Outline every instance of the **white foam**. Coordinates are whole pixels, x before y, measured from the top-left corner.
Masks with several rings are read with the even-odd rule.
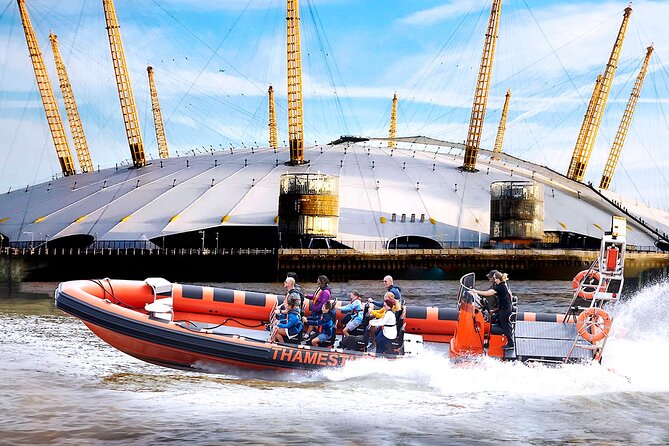
[[[663,377],[669,368],[668,344],[669,340],[669,310],[667,302],[669,295],[669,282],[664,282],[643,289],[609,310],[614,319],[611,335],[608,339],[602,364],[594,362],[559,366],[505,362],[490,358],[482,358],[469,363],[457,364],[442,354],[426,352],[418,357],[392,360],[367,359],[349,362],[343,368],[322,371],[322,377],[336,382],[368,378],[373,379],[390,380],[428,387],[443,395],[475,394],[482,395],[504,393],[546,396],[590,395],[609,392],[636,391],[665,392],[669,390],[669,382]]]
[[[611,335],[607,342],[602,365],[630,378],[634,390],[647,391],[669,391],[669,382],[664,378],[669,367],[669,309],[667,300],[669,296],[669,281],[664,281],[642,289],[630,298],[620,302],[610,309],[613,319]]]

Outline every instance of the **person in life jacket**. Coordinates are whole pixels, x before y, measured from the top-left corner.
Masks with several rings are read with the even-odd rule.
[[[292,296],[286,300],[286,305],[287,311],[285,320],[281,320],[277,325],[277,329],[273,335],[269,338],[269,342],[275,342],[273,341],[283,342],[289,339],[296,339],[302,331],[302,322],[300,318],[300,314],[297,306],[299,302],[299,298],[295,296]]]
[[[388,275],[384,277],[383,282],[387,292],[392,292],[396,301],[397,302],[401,301],[401,289],[398,285],[394,284],[394,280],[393,280],[392,276]]]
[[[370,311],[371,316],[375,318],[382,318],[386,310],[385,310],[383,301],[381,302],[375,301],[369,298],[367,302],[375,307],[371,308]],[[395,312],[400,311],[401,307],[400,303],[396,300],[392,310]],[[383,298],[384,300],[391,297],[395,299],[394,294],[389,291],[384,294]],[[374,308],[379,307],[379,310]]]
[[[388,275],[383,278],[383,283],[386,290],[386,293],[391,292],[396,302],[396,307],[394,311],[399,311],[401,308],[401,289],[398,285],[394,284],[392,276]],[[367,299],[369,303],[373,303],[377,309],[382,309],[383,305],[383,301],[375,301],[371,299]],[[384,298],[385,300],[385,293]]]
[[[348,336],[350,332],[351,332],[361,325],[363,321],[364,313],[361,301],[361,294],[356,290],[350,291],[350,303],[347,305],[340,308],[341,314],[350,314],[350,317],[342,332],[344,336]]]
[[[495,270],[492,275],[493,285],[489,290],[481,291],[473,289],[471,291],[481,296],[496,296],[499,308],[498,313],[499,323],[507,339],[507,343],[504,348],[512,349],[515,348],[512,331],[509,319],[512,312],[511,294],[507,283],[508,279],[508,275]]]
[[[385,297],[383,309],[385,310],[382,317],[377,319],[372,319],[369,323],[371,327],[382,327],[382,330],[378,330],[375,336],[376,346],[376,353],[385,353],[388,346],[397,336],[397,322],[395,312],[391,309],[397,305],[394,297]]]
[[[392,292],[386,292],[383,297],[384,301],[381,304],[381,308],[377,310],[374,309],[374,306],[378,306],[378,303],[374,303],[374,302],[371,298],[367,300],[370,304],[369,315],[372,320],[377,319],[383,318],[387,310],[385,306],[385,299],[392,299],[394,300],[394,296]],[[376,326],[371,324],[371,320],[367,328],[366,326],[364,341],[367,343],[371,340],[371,344],[375,344],[376,340],[375,336]],[[394,301],[392,311],[398,311],[399,309],[396,301]]]
[[[297,273],[293,272],[288,272],[286,275],[287,278],[292,278],[294,283],[294,288],[299,295],[300,297],[300,302],[299,306],[301,310],[303,308],[304,300],[304,294],[298,282],[298,277]]]
[[[295,297],[297,300],[296,308],[300,311],[300,319],[302,316],[302,306],[303,296],[300,291],[295,288],[295,279],[291,277],[286,277],[284,284],[284,288],[286,289],[286,293],[283,304],[279,308],[280,313],[276,317],[280,319],[285,319],[284,315],[288,312],[286,304],[291,297]]]
[[[315,326],[320,327],[321,331],[318,336],[312,339],[311,344],[314,346],[318,346],[323,343],[329,343],[332,337],[335,325],[335,319],[333,319],[332,308],[332,302],[327,300],[323,305],[321,314],[315,322]]]
[[[315,321],[321,316],[323,304],[331,299],[331,289],[328,278],[324,275],[320,275],[317,280],[317,290],[312,294],[305,296],[312,301],[312,312],[310,316],[302,318],[303,323],[308,326],[306,333],[307,339],[309,334],[314,328],[316,324]]]

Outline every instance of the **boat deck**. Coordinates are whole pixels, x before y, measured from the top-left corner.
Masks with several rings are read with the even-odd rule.
[[[551,361],[563,361],[567,356],[573,344],[575,339],[579,338],[579,342],[572,352],[570,360],[593,359],[593,352],[589,347],[593,346],[578,336],[575,324],[571,323],[547,322],[535,322],[517,321],[515,329],[515,351],[507,350],[505,354],[505,359],[518,359],[524,361],[530,360]]]
[[[190,322],[186,323],[180,322],[179,325],[187,329],[195,332],[208,331],[211,333],[219,335],[230,335],[228,336],[236,335],[250,339],[257,340],[263,342],[267,341],[270,335],[269,331],[263,330],[223,326],[215,324],[195,322]]]

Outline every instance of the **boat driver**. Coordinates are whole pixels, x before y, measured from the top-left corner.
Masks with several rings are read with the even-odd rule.
[[[509,319],[512,313],[511,296],[507,283],[508,277],[507,273],[502,273],[498,271],[494,271],[492,278],[494,284],[489,290],[481,291],[473,289],[471,291],[481,296],[491,297],[492,296],[496,296],[499,304],[499,323],[507,339],[507,343],[504,349],[511,349],[515,348],[512,331]]]
[[[497,313],[499,308],[497,296],[493,295],[491,296],[480,296],[483,301],[484,299],[488,309],[490,313],[491,319],[497,320]],[[493,268],[486,276],[490,282],[490,289],[494,288],[495,282],[494,277],[499,271]]]

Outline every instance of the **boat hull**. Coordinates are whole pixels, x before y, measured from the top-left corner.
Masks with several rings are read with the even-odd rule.
[[[208,333],[195,333],[177,324],[153,318],[149,314],[126,308],[77,290],[68,292],[61,285],[56,293],[56,307],[82,320],[101,339],[121,351],[144,361],[173,368],[214,372],[217,366],[226,365],[240,366],[256,369],[312,369],[341,366],[348,360],[374,354],[329,349],[298,345],[293,346],[260,341],[233,335],[219,335]]]

